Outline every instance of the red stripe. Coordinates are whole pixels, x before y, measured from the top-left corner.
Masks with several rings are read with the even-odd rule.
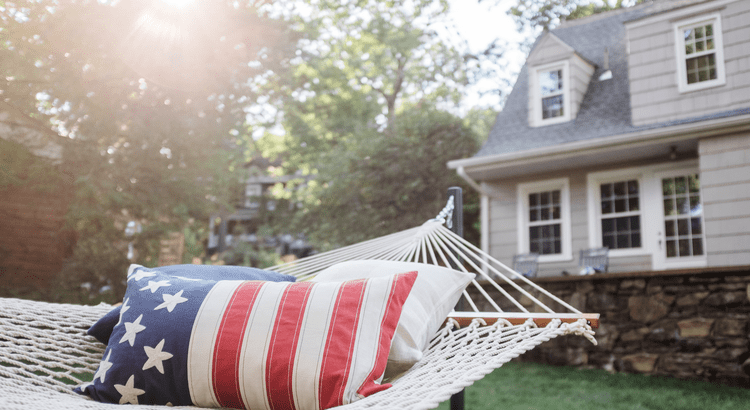
[[[365,279],[344,282],[339,289],[329,326],[329,330],[323,355],[320,374],[326,376],[320,378],[319,393],[319,400],[320,408],[325,409],[343,404],[344,391],[349,375],[353,353],[355,338],[367,282]]]
[[[397,275],[394,278],[380,329],[381,330],[376,358],[373,369],[357,392],[365,397],[391,387],[391,384],[379,384],[375,382],[384,372],[386,365],[392,339],[399,321],[403,305],[409,295],[418,274],[416,271]]]
[[[224,313],[218,332],[214,348],[212,374],[214,394],[222,407],[239,408],[245,408],[240,393],[239,378],[240,356],[246,325],[258,294],[264,282],[256,281],[247,281],[240,285],[235,291]]]
[[[282,296],[272,334],[267,360],[266,375],[266,389],[269,405],[272,410],[291,410],[295,409],[292,389],[294,364],[298,342],[308,299],[314,283],[296,283],[287,287]]]

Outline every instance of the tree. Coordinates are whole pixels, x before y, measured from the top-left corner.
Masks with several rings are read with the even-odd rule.
[[[445,165],[447,160],[471,156],[478,148],[476,136],[463,120],[445,111],[457,104],[466,81],[465,59],[458,50],[440,40],[435,28],[446,15],[447,1],[417,0],[405,2],[353,1],[323,1],[305,20],[308,36],[289,80],[271,83],[291,84],[291,88],[274,88],[273,92],[283,96],[283,133],[279,135],[268,132],[256,146],[266,157],[280,157],[283,161],[278,173],[300,176],[297,180],[275,190],[277,197],[299,204],[300,210],[289,217],[290,225],[283,229],[304,231],[321,248],[352,243],[419,224],[432,217],[445,205],[445,189],[461,182]],[[467,202],[477,200],[467,189]]]
[[[243,158],[232,151],[243,132],[247,107],[255,103],[259,96],[256,82],[272,70],[281,71],[296,46],[296,36],[284,19],[267,17],[265,1],[233,2],[196,2],[181,9],[156,0],[115,2],[41,0],[4,3],[0,6],[0,72],[0,98],[31,116],[47,122],[62,134],[65,147],[63,168],[75,181],[75,198],[68,215],[69,227],[78,233],[77,248],[61,276],[75,287],[86,281],[95,291],[109,285],[117,296],[124,292],[123,275],[129,262],[125,257],[128,241],[134,241],[140,264],[154,265],[159,241],[167,231],[182,229],[191,219],[206,220],[209,210],[229,207],[229,187],[235,187]],[[145,230],[134,238],[125,237],[124,227],[128,220],[142,221]]]

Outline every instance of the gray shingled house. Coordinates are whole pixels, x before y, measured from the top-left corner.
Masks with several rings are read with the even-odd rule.
[[[485,145],[473,157],[451,161],[449,165],[481,192],[482,248],[504,263],[512,263],[514,255],[538,253],[538,276],[560,275],[563,271],[579,273],[579,250],[609,247],[609,272],[653,271],[750,265],[750,0],[719,0],[711,1],[657,1],[568,22],[539,36]]]

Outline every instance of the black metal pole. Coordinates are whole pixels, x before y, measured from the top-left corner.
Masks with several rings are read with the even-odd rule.
[[[464,235],[463,222],[463,209],[462,188],[458,187],[452,187],[448,189],[448,197],[449,199],[452,195],[454,199],[454,207],[451,219],[451,225],[449,229],[461,237]],[[450,410],[464,410],[464,397],[465,389],[451,396],[450,403]],[[464,301],[462,296],[455,307],[457,311],[463,310]],[[453,268],[459,268],[457,265]]]

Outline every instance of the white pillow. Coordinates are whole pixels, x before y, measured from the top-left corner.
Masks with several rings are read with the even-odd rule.
[[[434,265],[409,262],[366,260],[341,262],[320,272],[311,280],[317,282],[336,282],[355,279],[370,278],[417,271],[418,276],[411,292],[404,305],[395,335],[392,342],[385,374],[385,378],[391,378],[408,369],[421,359],[424,351],[433,337],[440,328],[445,319],[455,306],[463,291],[475,276],[475,274],[462,272]]]

